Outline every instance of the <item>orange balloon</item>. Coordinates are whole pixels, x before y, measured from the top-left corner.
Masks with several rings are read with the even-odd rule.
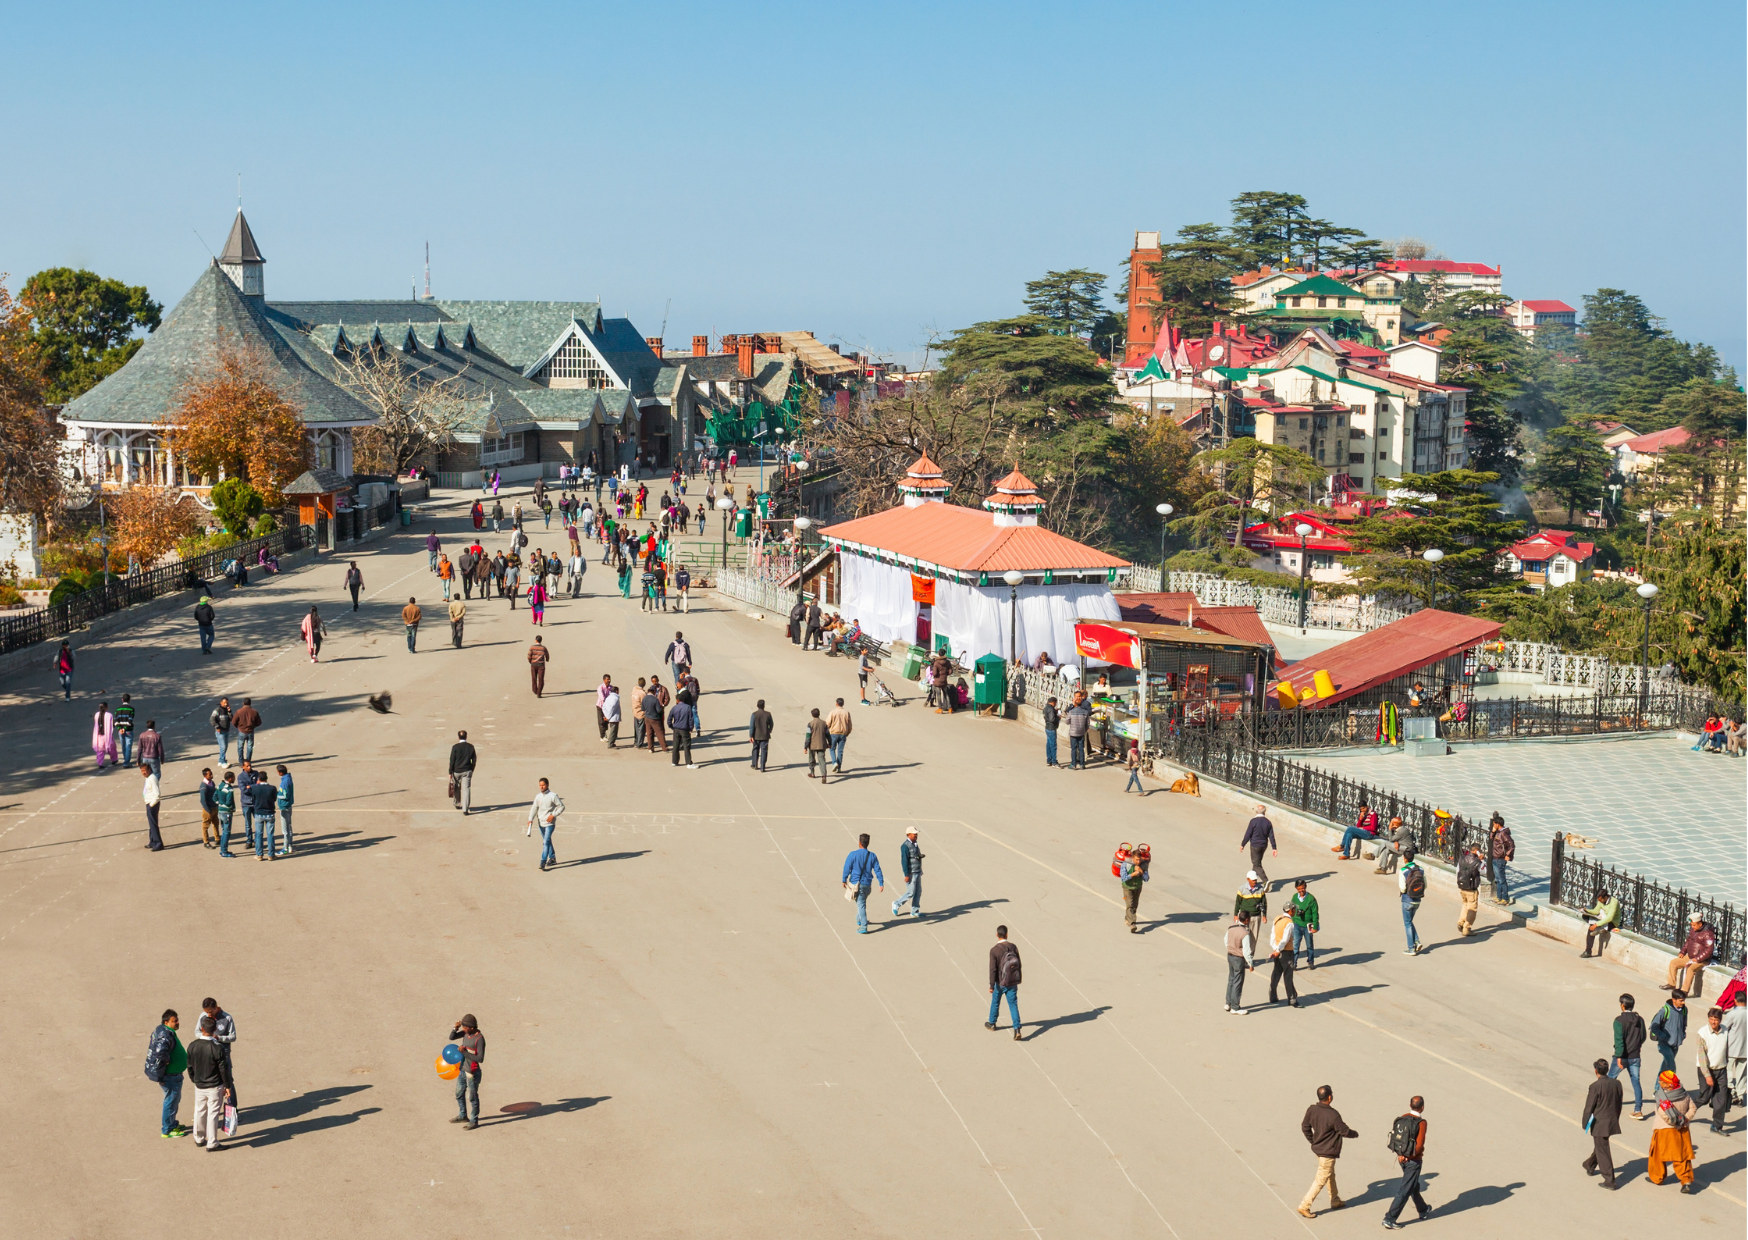
[[[445,1080],[453,1080],[459,1076],[460,1068],[459,1064],[449,1064],[439,1055],[434,1062],[439,1078]]]

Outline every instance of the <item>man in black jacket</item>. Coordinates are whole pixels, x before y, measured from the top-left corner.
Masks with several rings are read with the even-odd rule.
[[[1478,892],[1485,863],[1477,843],[1471,842],[1463,849],[1457,865],[1456,882],[1462,905],[1457,925],[1459,935],[1466,936],[1471,934],[1478,907]]]
[[[1061,717],[1058,707],[1058,699],[1054,696],[1050,696],[1042,711],[1045,736],[1045,747],[1046,765],[1050,767],[1060,767],[1058,760],[1058,734]]]
[[[1643,1120],[1640,1066],[1642,1049],[1647,1037],[1645,1022],[1635,1011],[1635,997],[1629,993],[1618,996],[1621,1010],[1613,1023],[1613,1058],[1607,1075],[1616,1079],[1622,1071],[1626,1072],[1634,1087],[1634,1109],[1631,1116],[1636,1120]]]
[[[752,749],[751,766],[761,772],[765,771],[768,758],[769,744],[773,729],[773,717],[765,708],[765,700],[759,699],[749,721],[749,733]]]
[[[1014,1041],[1022,1040],[1021,1022],[1017,1004],[1017,992],[1022,976],[1020,955],[1016,945],[1008,941],[1008,927],[1000,924],[996,929],[997,942],[991,948],[989,959],[989,982],[990,1008],[986,1028],[994,1031],[1002,997],[1006,997],[1012,1022]]]
[[[275,819],[278,800],[277,790],[273,783],[265,779],[260,779],[249,787],[248,794],[252,816],[255,823],[255,846],[258,860],[274,860],[275,828]]]
[[[213,645],[215,614],[209,597],[203,593],[199,599],[193,613],[198,629],[202,653],[211,654]]]
[[[1593,1153],[1581,1164],[1588,1175],[1600,1175],[1602,1186],[1611,1189],[1617,1188],[1610,1144],[1611,1137],[1620,1133],[1619,1119],[1623,1102],[1623,1093],[1620,1083],[1610,1075],[1608,1061],[1599,1058],[1594,1064],[1595,1078],[1588,1089],[1581,1121],[1593,1139]]]
[[[1298,1208],[1298,1213],[1307,1218],[1316,1217],[1311,1205],[1326,1184],[1330,1193],[1330,1210],[1339,1209],[1344,1204],[1339,1194],[1335,1171],[1336,1160],[1341,1156],[1343,1138],[1357,1138],[1359,1134],[1347,1127],[1339,1112],[1332,1107],[1333,1092],[1329,1085],[1321,1085],[1316,1092],[1317,1102],[1310,1106],[1302,1119],[1301,1130],[1318,1159],[1318,1171],[1311,1186]]]
[[[215,1151],[222,1148],[218,1140],[227,1099],[234,1098],[234,1085],[228,1047],[214,1039],[216,1020],[212,1015],[203,1015],[198,1022],[198,1036],[187,1050],[189,1080],[196,1090],[193,1126],[196,1145]]]
[[[454,804],[466,816],[471,810],[471,780],[477,764],[476,749],[468,742],[466,730],[460,730],[458,734],[458,740],[452,747],[449,757],[448,771]]]
[[[1266,815],[1266,807],[1260,803],[1255,806],[1255,815],[1248,823],[1240,843],[1241,850],[1248,848],[1251,862],[1250,869],[1255,872],[1259,881],[1267,888],[1269,881],[1262,860],[1265,849],[1273,855],[1278,855],[1278,845],[1273,825]]]

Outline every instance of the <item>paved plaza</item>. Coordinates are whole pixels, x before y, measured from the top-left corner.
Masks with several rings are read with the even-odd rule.
[[[1413,757],[1401,752],[1307,753],[1299,760],[1451,810],[1480,823],[1497,810],[1511,827],[1519,850],[1515,865],[1528,897],[1546,897],[1553,835],[1573,831],[1597,842],[1591,856],[1602,863],[1740,905],[1748,892],[1748,868],[1744,852],[1744,824],[1748,822],[1748,771],[1741,760],[1725,755],[1691,752],[1692,739],[1666,733],[1649,737],[1542,740],[1454,745],[1446,757]]]
[[[0,1212],[10,1235],[117,1238],[220,1229],[251,1237],[908,1237],[1373,1236],[1397,1178],[1384,1139],[1411,1093],[1427,1097],[1430,1227],[1457,1236],[1743,1235],[1744,1133],[1698,1134],[1697,1196],[1645,1182],[1648,1125],[1631,1123],[1615,1144],[1623,1187],[1604,1194],[1582,1172],[1581,1102],[1623,988],[1651,1007],[1655,984],[1484,913],[1477,936],[1455,937],[1455,896],[1435,885],[1418,920],[1429,950],[1406,956],[1395,882],[1332,861],[1323,841],[1284,837],[1271,877],[1309,876],[1323,910],[1317,970],[1298,972],[1305,1006],[1224,1014],[1223,933],[1246,862],[1237,847],[1245,816],[1212,799],[1123,795],[1121,771],[1047,771],[1038,733],[974,715],[857,706],[852,663],[793,648],[777,623],[707,594],[690,616],[642,614],[594,564],[585,597],[548,611],[548,695],[533,699],[527,675],[528,613],[499,601],[470,608],[464,649],[451,650],[418,528],[361,553],[366,602],[352,614],[333,559],[219,597],[218,651],[204,659],[186,615],[161,616],[79,647],[75,701],[63,704],[48,665],[0,681],[0,724],[9,740],[0,813],[0,955],[15,1041]],[[200,844],[194,786],[213,756],[206,716],[219,692],[252,696],[265,719],[256,760],[289,765],[297,782],[297,853],[274,863],[220,859]],[[234,1014],[242,1126],[218,1155],[157,1135],[160,1091],[140,1073],[149,1033],[165,1006],[189,1018],[209,993]],[[704,691],[699,771],[598,741],[591,692],[604,671],[623,684],[655,671],[676,626],[691,639]],[[126,690],[167,735],[165,852],[146,851],[138,773],[91,770],[91,711]],[[1321,1083],[1359,1135],[1338,1164],[1345,1209],[1306,1221],[1293,1212],[1317,1168],[1298,1124]],[[488,1042],[477,1132],[448,1122],[456,1107],[432,1060],[460,1014],[475,1012]],[[986,1030],[988,953],[997,922],[1009,924],[1024,959],[1023,1042]],[[855,713],[844,778],[822,786],[804,775],[802,720],[840,695]],[[888,882],[861,937],[837,879],[856,832],[870,832]],[[1118,841],[1142,839],[1155,849],[1139,934],[1125,934],[1109,857]],[[542,873],[524,823],[540,775],[565,798],[554,870]],[[479,745],[476,814],[463,819],[444,798],[445,757],[458,727]],[[893,921],[899,842],[914,823],[925,855],[924,919]],[[743,725],[761,696],[778,717],[769,772],[750,771]],[[311,603],[321,604],[331,638],[313,666],[294,632]],[[431,617],[409,655],[398,612],[412,594]],[[438,525],[452,553],[467,523],[451,504]],[[1266,964],[1246,981],[1246,1003],[1266,999]],[[387,689],[393,714],[366,710],[365,695]]]

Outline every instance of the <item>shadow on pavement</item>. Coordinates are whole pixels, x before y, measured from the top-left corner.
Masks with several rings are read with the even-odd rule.
[[[1184,925],[1222,920],[1223,914],[1216,912],[1192,912],[1187,911],[1170,914],[1151,921],[1137,921],[1138,933],[1146,934],[1158,928],[1176,925]]]
[[[1516,1190],[1525,1187],[1525,1182],[1520,1181],[1505,1185],[1476,1186],[1464,1190],[1448,1203],[1434,1203],[1434,1217],[1445,1217],[1463,1212],[1469,1209],[1495,1205],[1510,1198]]]
[[[318,853],[327,853],[362,849],[393,839],[392,835],[358,838],[349,838],[361,835],[359,831],[341,831],[318,836],[308,836],[294,842],[294,849]]]
[[[481,1126],[504,1124],[551,1114],[582,1111],[612,1099],[611,1096],[577,1097],[561,1099],[551,1105],[535,1101],[511,1103],[500,1108],[500,1116],[481,1119]]]
[[[1023,1040],[1034,1040],[1047,1031],[1060,1026],[1084,1023],[1095,1020],[1111,1009],[1111,1005],[1104,1005],[1094,1009],[1031,1023],[1029,1032]]]
[[[239,1117],[240,1122],[252,1124],[272,1121],[293,1119],[372,1087],[367,1084],[326,1087],[305,1092],[277,1102],[251,1106],[243,1109]]]
[[[1009,902],[1006,898],[993,898],[969,902],[935,911],[926,911],[921,918],[913,918],[906,914],[899,916],[898,922],[936,923],[952,919],[970,912],[984,909]]]
[[[243,1146],[257,1147],[274,1144],[302,1135],[356,1122],[364,1116],[379,1113],[382,1108],[368,1107],[351,1113],[317,1116],[280,1125],[236,1143]]]
[[[1347,955],[1320,957],[1319,962],[1319,967],[1326,968],[1341,965],[1359,965],[1369,963],[1378,959],[1384,954],[1381,950],[1368,952],[1355,952]],[[1343,949],[1323,949],[1327,951],[1340,951]]]
[[[557,862],[549,868],[566,868],[602,862],[631,859],[647,855],[651,850],[646,850],[616,852],[589,857]]]
[[[1323,992],[1311,993],[1301,992],[1299,998],[1302,1007],[1308,1007],[1370,992],[1385,987],[1382,983],[1364,985],[1350,985]]]

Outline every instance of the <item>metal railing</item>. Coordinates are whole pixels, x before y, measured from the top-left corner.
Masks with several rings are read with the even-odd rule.
[[[241,542],[125,576],[112,576],[103,584],[48,607],[0,619],[0,654],[73,633],[89,624],[93,619],[157,597],[192,588],[222,574],[223,564],[236,558],[252,567],[263,547],[274,556],[298,549],[306,544],[301,528],[292,526],[262,537]]]
[[[721,593],[769,611],[786,617],[797,598],[793,592],[781,589],[773,583],[759,575],[732,568],[724,568],[717,573],[717,588]]]
[[[1713,960],[1717,964],[1734,963],[1748,938],[1744,909],[1603,865],[1593,860],[1567,851],[1564,836],[1556,833],[1552,842],[1549,898],[1551,903],[1576,910],[1591,906],[1595,891],[1604,890],[1621,900],[1621,928],[1677,948],[1685,941],[1691,916],[1701,916],[1717,937]]]
[[[1715,704],[1703,693],[1662,689],[1646,695],[1642,703],[1638,693],[1560,697],[1520,697],[1466,701],[1465,717],[1438,723],[1438,736],[1453,742],[1493,741],[1542,737],[1601,735],[1697,728]],[[1242,736],[1261,749],[1306,749],[1378,744],[1379,707],[1345,708],[1337,707],[1249,713],[1217,721],[1219,727]]]
[[[1199,603],[1206,606],[1255,605],[1264,622],[1297,627],[1299,622],[1299,601],[1296,592],[1283,588],[1261,586],[1208,573],[1170,572],[1162,588],[1159,569],[1138,565],[1130,570],[1128,589],[1144,592],[1170,591],[1195,593]],[[1314,595],[1307,608],[1307,627],[1361,632],[1376,628],[1410,614],[1407,610],[1391,607],[1370,596],[1346,596],[1330,599],[1317,599]]]

